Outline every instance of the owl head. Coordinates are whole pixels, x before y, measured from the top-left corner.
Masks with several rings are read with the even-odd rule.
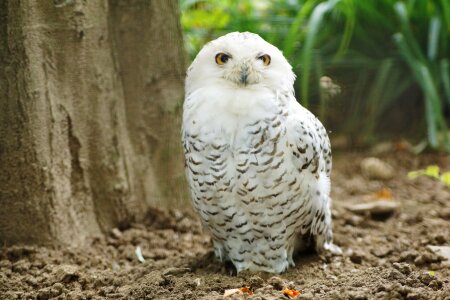
[[[199,53],[189,68],[187,73],[186,84],[186,92],[189,93],[206,86],[211,87],[211,86],[241,89],[253,89],[261,87],[283,91],[292,91],[295,78],[291,65],[287,61],[280,50],[276,47],[267,42],[258,35],[250,32],[234,32],[225,35],[206,44]]]

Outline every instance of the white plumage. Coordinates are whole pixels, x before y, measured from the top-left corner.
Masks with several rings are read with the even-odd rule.
[[[329,139],[323,125],[295,100],[293,89],[295,77],[289,64],[279,50],[255,34],[234,32],[221,37],[205,45],[188,70],[186,81],[186,96],[184,106],[182,136],[186,162],[186,171],[194,206],[213,239],[216,256],[223,261],[231,261],[238,272],[243,270],[262,271],[279,273],[294,265],[292,257],[295,250],[310,237],[314,238],[316,250],[341,251],[332,242],[331,218],[329,193],[330,189],[331,154]]]

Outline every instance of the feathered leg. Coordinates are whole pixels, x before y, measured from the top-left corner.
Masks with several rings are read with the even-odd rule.
[[[330,199],[327,195],[326,198],[321,201],[323,205],[319,207],[315,213],[312,224],[311,228],[311,232],[314,237],[315,241],[315,248],[318,253],[329,251],[334,254],[338,255],[342,255],[342,250],[337,245],[333,244],[332,222],[331,215],[330,203]]]

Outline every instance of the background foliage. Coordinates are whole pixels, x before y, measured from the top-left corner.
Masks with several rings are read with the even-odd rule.
[[[449,73],[450,39],[450,4],[449,0],[405,1],[382,0],[372,1],[342,0],[278,0],[274,1],[258,0],[181,0],[182,22],[185,34],[185,44],[192,59],[205,42],[232,31],[251,31],[259,34],[266,40],[280,48],[293,66],[298,77],[295,88],[301,103],[315,112],[325,122],[340,132],[361,137],[367,143],[393,129],[422,140],[431,147],[450,151],[450,145],[446,119],[450,106],[450,77]],[[343,88],[339,97],[332,98],[320,89],[319,79],[324,75],[329,76]]]

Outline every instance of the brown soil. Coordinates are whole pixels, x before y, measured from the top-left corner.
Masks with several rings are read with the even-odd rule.
[[[300,299],[450,299],[450,273],[449,262],[428,250],[427,245],[450,245],[450,190],[438,181],[423,177],[410,181],[406,176],[407,172],[431,164],[437,164],[446,170],[450,170],[450,158],[436,154],[416,156],[403,152],[380,156],[395,168],[395,178],[387,181],[368,180],[361,175],[359,163],[368,154],[344,153],[335,155],[332,188],[335,241],[345,251],[343,256],[319,255],[312,253],[300,255],[296,261],[296,267],[281,275],[241,273],[234,277],[228,275],[224,267],[213,258],[210,238],[203,233],[199,221],[192,213],[175,210],[164,212],[155,209],[149,213],[145,224],[135,224],[121,230],[115,229],[108,237],[94,238],[89,245],[81,249],[22,246],[2,247],[0,251],[0,299],[222,299],[225,289],[249,287],[254,295],[233,295],[228,299],[286,299],[281,290],[286,287],[301,291]],[[390,188],[395,201],[400,202],[400,209],[392,215],[358,215],[347,210],[348,205],[375,200],[373,194],[384,188]],[[135,253],[137,245],[141,248],[145,262],[139,262]]]

